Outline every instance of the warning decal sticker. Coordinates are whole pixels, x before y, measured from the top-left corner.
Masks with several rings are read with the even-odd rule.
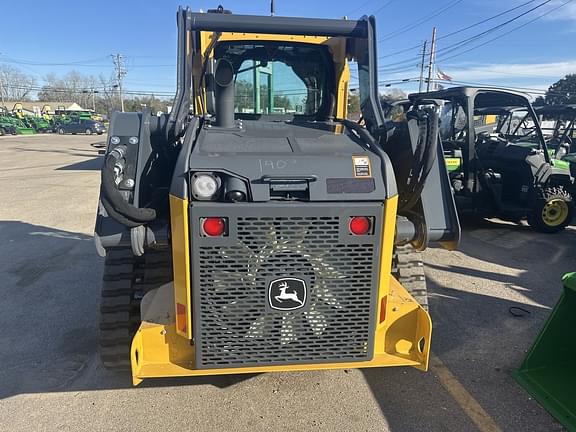
[[[354,177],[361,178],[371,178],[371,166],[369,157],[365,156],[352,156],[353,163]]]

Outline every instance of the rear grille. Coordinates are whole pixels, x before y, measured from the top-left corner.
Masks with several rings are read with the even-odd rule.
[[[199,217],[210,215],[227,216],[230,224],[228,239],[201,238],[196,231],[193,242],[193,277],[194,329],[197,368],[239,367],[252,365],[350,361],[366,360],[372,357],[373,316],[377,269],[375,265],[378,255],[379,228],[374,236],[354,237],[347,234],[348,217],[332,206],[305,207],[301,209],[257,206],[234,207],[233,214],[223,214],[221,208],[192,209],[192,227]],[[304,280],[308,288],[306,304],[303,308],[292,311],[273,310],[268,303],[268,288],[271,282],[279,278],[296,278]],[[379,220],[379,206],[375,205],[365,208],[363,213]]]

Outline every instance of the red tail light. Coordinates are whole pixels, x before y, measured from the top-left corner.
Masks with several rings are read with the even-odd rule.
[[[202,229],[204,234],[211,237],[215,237],[222,236],[226,231],[226,222],[225,218],[217,217],[210,217],[202,219]]]
[[[176,315],[177,327],[180,332],[186,333],[187,331],[187,322],[186,309],[185,305],[181,304],[182,303],[177,303],[176,306]]]
[[[385,321],[386,317],[387,297],[388,296],[383,296],[381,299],[380,310],[379,323],[381,323]]]
[[[354,235],[366,235],[371,233],[372,229],[372,218],[364,216],[356,216],[351,218],[349,224],[349,228],[350,232]]]

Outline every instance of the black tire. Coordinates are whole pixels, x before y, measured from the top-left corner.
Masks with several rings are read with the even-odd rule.
[[[141,322],[140,311],[140,303],[143,296],[148,292],[172,280],[172,273],[171,256],[169,250],[155,251],[147,251],[143,257],[135,257],[130,249],[109,250],[105,262],[101,296],[100,315],[100,335],[99,340],[101,361],[106,368],[118,370],[125,370],[130,368],[130,348],[132,339]]]
[[[392,274],[425,310],[428,310],[428,293],[423,261],[421,253],[417,251],[410,245],[394,246],[392,266]]]
[[[536,230],[545,233],[553,233],[558,232],[566,228],[571,222],[574,215],[574,203],[571,195],[561,186],[543,188],[538,191],[538,198],[531,214],[528,218],[528,223]]]
[[[85,131],[86,136],[87,135],[91,135],[92,134],[92,130],[89,128],[88,127]]]

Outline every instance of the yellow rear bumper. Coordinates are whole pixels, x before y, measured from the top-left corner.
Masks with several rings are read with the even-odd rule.
[[[173,286],[167,285],[151,292],[144,299],[142,307],[144,320],[133,339],[131,349],[131,357],[133,384],[138,385],[143,379],[150,378],[255,373],[278,371],[292,371],[400,366],[412,366],[422,370],[427,370],[431,335],[431,321],[429,316],[394,278],[390,277],[390,288],[386,304],[386,316],[384,321],[377,325],[376,338],[383,338],[383,342],[376,340],[373,360],[360,362],[300,364],[235,368],[195,369],[195,349],[191,341],[177,334],[175,326]]]

